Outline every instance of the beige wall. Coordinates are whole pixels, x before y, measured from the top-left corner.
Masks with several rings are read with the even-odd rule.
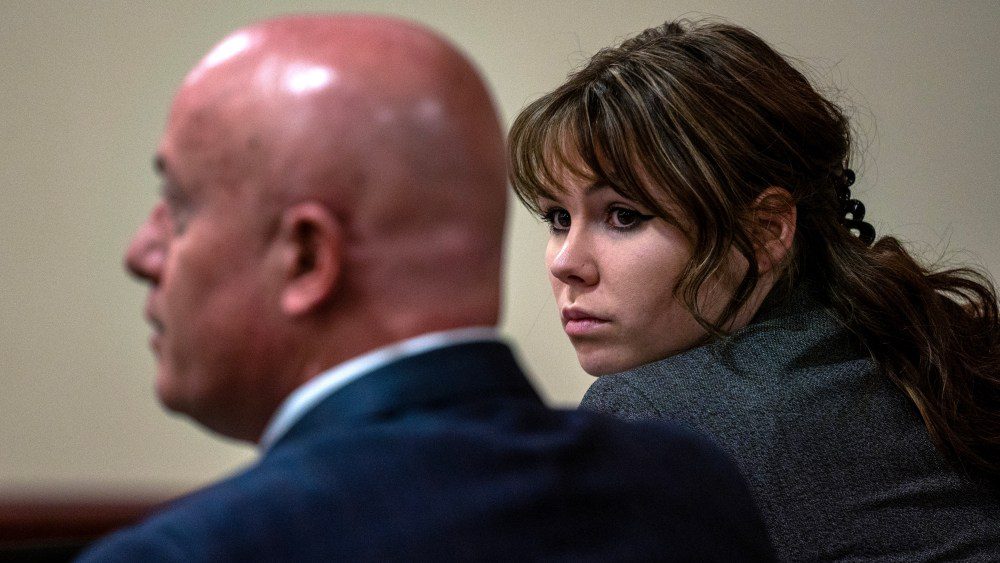
[[[0,378],[0,494],[22,489],[186,489],[215,478],[252,458],[252,450],[212,437],[185,420],[165,414],[153,399],[146,327],[141,318],[144,290],[121,273],[119,253],[154,199],[158,185],[149,164],[173,90],[189,67],[216,41],[233,28],[270,15],[295,11],[339,10],[393,12],[426,22],[464,46],[489,78],[508,121],[525,103],[551,88],[595,50],[663,20],[683,15],[716,14],[754,29],[785,52],[813,65],[817,80],[841,89],[850,101],[865,151],[857,188],[878,230],[902,236],[928,255],[977,260],[994,273],[1000,272],[997,228],[1000,178],[1000,2],[760,2],[678,1],[592,2],[500,1],[229,1],[213,2],[0,2],[0,133],[0,190]],[[519,208],[511,221],[504,331],[517,345],[547,398],[558,404],[575,405],[591,379],[580,371],[558,324],[541,263],[546,230]]]

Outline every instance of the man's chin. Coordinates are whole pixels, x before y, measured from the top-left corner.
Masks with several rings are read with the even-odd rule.
[[[203,427],[224,437],[243,441],[256,442],[263,430],[262,425],[234,416],[231,411],[236,406],[232,404],[221,406],[208,400],[208,396],[200,395],[178,385],[178,380],[165,370],[161,370],[157,375],[155,382],[156,397],[163,408],[173,413],[189,418]]]
[[[172,412],[185,414],[189,412],[189,408],[188,401],[183,400],[183,396],[178,390],[178,386],[174,377],[166,370],[160,367],[157,373],[154,384],[155,392],[158,401],[163,408]]]

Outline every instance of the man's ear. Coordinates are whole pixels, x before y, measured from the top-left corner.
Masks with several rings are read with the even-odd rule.
[[[788,191],[781,187],[771,186],[762,191],[753,203],[752,212],[756,237],[756,256],[758,269],[761,274],[769,272],[783,264],[791,249],[796,229],[797,212],[795,203]]]
[[[324,206],[316,202],[304,202],[289,207],[282,213],[276,239],[281,276],[281,310],[289,316],[299,316],[310,312],[321,306],[333,296],[337,287],[342,268],[344,236],[341,222]]]

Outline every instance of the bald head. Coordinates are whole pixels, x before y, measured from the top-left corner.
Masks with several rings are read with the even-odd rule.
[[[287,167],[273,172],[332,174],[330,162],[355,160],[354,167],[366,168],[381,158],[410,158],[409,166],[427,165],[427,172],[447,175],[461,173],[454,165],[461,159],[487,161],[477,168],[498,170],[503,162],[489,150],[501,144],[500,127],[488,93],[470,63],[442,38],[410,23],[382,17],[366,16],[285,17],[235,32],[215,47],[187,77],[176,100],[175,112],[195,114],[214,111],[239,114],[239,124],[246,127],[246,141],[263,141],[272,152],[270,166]]]
[[[329,366],[389,342],[436,330],[496,323],[499,309],[502,234],[505,216],[505,161],[501,128],[490,95],[472,65],[450,43],[422,27],[392,18],[358,15],[293,17],[271,20],[234,32],[212,49],[187,76],[176,96],[156,160],[164,181],[164,199],[136,235],[127,254],[128,269],[151,283],[149,317],[163,337],[158,391],[167,406],[190,413],[207,410],[190,402],[205,390],[182,389],[176,370],[210,362],[232,381],[255,379],[238,360],[250,354],[269,370],[247,395],[263,397],[254,412],[269,414],[291,389]],[[209,362],[186,351],[210,347],[199,335],[217,340],[222,326],[238,328],[231,347],[220,342]],[[209,423],[201,412],[194,417],[230,435],[253,435],[226,428],[231,422]],[[192,331],[184,344],[166,337]]]
[[[234,33],[214,47],[186,78],[176,101],[170,122],[191,128],[195,135],[210,136],[222,154],[210,166],[218,166],[233,186],[243,188],[247,197],[260,197],[264,216],[296,202],[317,200],[341,222],[345,243],[343,289],[364,294],[369,312],[382,301],[393,325],[415,323],[421,303],[438,308],[441,296],[460,303],[468,293],[470,309],[478,303],[495,310],[491,315],[474,314],[476,323],[496,318],[497,296],[483,301],[483,287],[499,292],[500,249],[505,212],[505,164],[501,128],[490,95],[470,62],[443,38],[409,22],[383,17],[354,15],[295,17],[267,21]],[[472,319],[455,319],[445,324],[468,324]],[[421,332],[433,326],[401,330]]]

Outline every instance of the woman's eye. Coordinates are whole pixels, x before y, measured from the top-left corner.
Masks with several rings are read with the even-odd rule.
[[[553,231],[564,231],[570,229],[571,219],[570,215],[565,209],[557,208],[553,208],[545,212],[542,217],[543,221],[549,223],[550,227]]]
[[[653,215],[645,215],[631,209],[622,207],[615,207],[609,210],[608,222],[611,227],[617,229],[626,230],[637,226],[643,222],[653,218]]]

